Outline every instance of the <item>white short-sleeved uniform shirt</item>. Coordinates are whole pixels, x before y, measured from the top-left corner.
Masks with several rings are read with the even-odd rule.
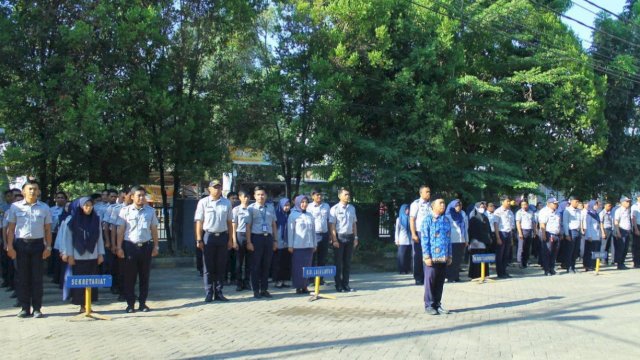
[[[44,238],[45,233],[44,226],[52,223],[51,213],[48,205],[40,201],[30,204],[25,199],[13,203],[8,211],[7,220],[10,223],[15,223],[15,237],[23,239],[35,239]]]

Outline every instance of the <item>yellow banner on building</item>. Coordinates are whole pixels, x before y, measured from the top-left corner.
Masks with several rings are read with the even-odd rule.
[[[161,189],[160,185],[142,185],[147,191],[147,200],[150,206],[162,206],[162,200]],[[167,200],[170,206],[172,204],[174,191],[174,185],[166,185],[165,189],[167,193]]]
[[[230,156],[233,164],[248,165],[271,165],[267,158],[263,152],[248,148],[238,148],[230,147]]]

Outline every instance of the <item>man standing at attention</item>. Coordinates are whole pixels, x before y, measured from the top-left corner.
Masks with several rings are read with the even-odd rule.
[[[420,230],[425,217],[430,214],[431,206],[429,202],[431,195],[430,188],[426,185],[422,185],[419,190],[420,198],[412,202],[410,206],[409,222],[413,244],[413,273],[416,286],[417,285],[424,285],[424,275],[422,255],[423,252],[421,247]]]
[[[249,205],[249,215],[246,226],[247,250],[253,252],[251,256],[251,281],[255,299],[272,297],[268,290],[268,286],[269,270],[271,266],[271,260],[277,248],[277,231],[275,210],[273,207],[266,204],[267,197],[265,189],[261,186],[255,186],[254,193],[255,203]]]
[[[510,260],[509,256],[512,243],[512,235],[515,228],[515,217],[510,208],[510,198],[506,195],[501,197],[501,207],[495,210],[494,214],[499,220],[499,232],[497,236],[496,257],[496,270],[499,278],[508,278],[512,277],[507,273],[507,266]]]
[[[17,264],[18,292],[18,299],[22,309],[17,316],[23,318],[33,315],[34,319],[43,317],[41,310],[43,294],[43,263],[51,254],[52,249],[51,216],[49,206],[38,200],[39,186],[35,180],[28,180],[23,186],[22,191],[24,199],[13,203],[8,213],[7,248],[7,254],[12,259],[16,259]],[[33,314],[29,313],[33,307]]]
[[[194,217],[196,225],[196,245],[203,253],[203,275],[205,290],[205,302],[218,301],[228,301],[222,292],[226,271],[229,250],[233,247],[233,236],[228,233],[232,228],[232,206],[230,201],[222,196],[222,184],[218,179],[210,182],[208,189],[210,196],[199,200]]]
[[[124,292],[127,303],[126,313],[136,312],[134,308],[136,297],[134,291],[136,281],[139,277],[139,311],[146,312],[151,311],[146,302],[148,295],[151,264],[151,258],[157,256],[159,251],[158,238],[158,221],[154,209],[145,204],[146,190],[139,185],[131,189],[133,204],[124,207],[120,210],[117,222],[117,256],[124,260]]]
[[[334,247],[334,256],[336,269],[335,282],[336,291],[341,292],[343,291],[348,292],[355,291],[349,287],[351,261],[353,250],[358,246],[357,221],[355,207],[350,204],[351,196],[349,190],[342,188],[339,191],[339,203],[333,206],[330,211],[330,226],[332,237],[332,243]]]
[[[327,203],[323,202],[323,195],[317,188],[311,192],[311,195],[313,202],[308,205],[307,211],[314,217],[316,234],[317,250],[313,255],[313,266],[325,266],[328,252],[329,238],[329,217],[330,207]],[[324,284],[324,279],[321,277],[321,285]]]
[[[432,203],[432,213],[423,221],[420,232],[421,236],[421,244],[423,251],[424,271],[425,275],[424,296],[425,310],[427,314],[432,315],[447,314],[450,312],[442,307],[441,302],[446,274],[446,267],[451,264],[452,260],[451,227],[451,220],[445,214],[445,203],[443,198],[437,198]]]

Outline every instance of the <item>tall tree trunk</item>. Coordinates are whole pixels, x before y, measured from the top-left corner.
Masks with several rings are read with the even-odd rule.
[[[171,253],[173,253],[173,241],[171,231],[171,221],[168,207],[169,207],[166,190],[165,174],[164,161],[164,153],[162,149],[159,145],[156,145],[156,152],[160,177],[160,186],[162,201],[162,207],[166,238],[167,238],[168,250]]]
[[[181,187],[181,176],[177,169],[172,172],[174,180],[173,207],[172,215],[173,237],[175,240],[176,248],[175,246],[176,251],[182,241],[183,235],[183,222],[181,221],[182,217],[183,206],[177,206],[178,201],[182,201],[179,196]]]

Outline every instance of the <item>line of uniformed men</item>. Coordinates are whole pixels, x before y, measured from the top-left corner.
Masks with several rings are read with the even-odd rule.
[[[284,210],[278,215],[275,207],[267,199],[266,190],[260,186],[254,187],[253,196],[256,202],[249,204],[249,192],[238,191],[240,204],[233,207],[230,201],[222,196],[222,186],[220,180],[212,180],[208,186],[209,195],[198,202],[194,216],[196,244],[202,255],[205,302],[229,300],[222,293],[230,250],[235,251],[237,291],[252,289],[255,298],[270,298],[268,281],[273,261],[289,261],[288,267],[292,267],[291,274],[298,294],[308,293],[306,279],[300,279],[303,266],[325,266],[329,245],[333,246],[336,269],[335,284],[336,292],[353,291],[349,284],[351,260],[354,248],[358,246],[357,220],[354,206],[350,204],[350,193],[346,188],[339,191],[339,203],[330,208],[324,201],[322,193],[315,189],[311,194],[311,200],[305,196],[297,197],[291,212],[285,210],[293,204],[284,198],[279,207]],[[273,279],[279,281],[280,287],[287,279],[278,278],[279,271],[274,270]],[[293,257],[276,256],[280,247],[280,253],[289,252]],[[276,270],[285,264],[277,264]]]

